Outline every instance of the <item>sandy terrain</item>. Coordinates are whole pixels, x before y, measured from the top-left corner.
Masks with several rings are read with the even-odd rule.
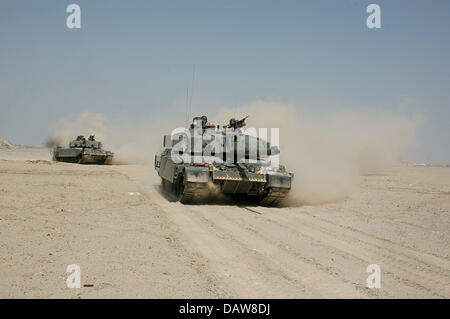
[[[430,167],[399,167],[376,175],[360,176],[357,191],[344,201],[314,206],[274,208],[222,205],[184,205],[170,201],[158,191],[153,167],[133,165],[99,166],[51,162],[48,149],[0,150],[0,297],[5,298],[97,298],[117,297],[162,298],[191,297],[288,298],[450,298],[450,168]],[[81,282],[95,286],[72,290],[66,287],[66,267],[70,264],[81,265]],[[381,289],[366,288],[366,269],[369,264],[378,264],[381,268]]]

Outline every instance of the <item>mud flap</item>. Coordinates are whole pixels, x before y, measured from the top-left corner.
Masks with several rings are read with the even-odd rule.
[[[285,188],[290,189],[291,187],[291,181],[293,179],[289,176],[282,174],[278,174],[274,173],[276,174],[267,174],[267,181],[266,188]]]

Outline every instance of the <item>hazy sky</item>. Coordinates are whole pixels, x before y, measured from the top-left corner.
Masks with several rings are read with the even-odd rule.
[[[212,109],[242,105],[258,99],[276,98],[287,103],[310,106],[320,113],[337,112],[341,109],[391,110],[406,117],[422,116],[425,120],[420,132],[421,147],[407,155],[416,162],[450,163],[450,1],[361,1],[353,0],[331,1],[200,0],[184,1],[114,1],[108,0],[36,1],[0,0],[0,137],[21,144],[40,144],[48,136],[55,121],[86,111],[106,113],[126,113],[129,117],[138,119],[155,114],[171,114],[185,111],[186,88],[190,87],[194,64],[196,69],[193,109],[208,102]],[[382,29],[367,29],[366,24],[366,6],[375,2],[381,6]],[[81,29],[69,29],[66,25],[66,6],[76,2],[81,8]]]

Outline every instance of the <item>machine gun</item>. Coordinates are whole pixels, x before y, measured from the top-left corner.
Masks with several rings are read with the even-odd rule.
[[[250,116],[247,116],[242,119],[237,121],[233,119],[231,119],[229,124],[223,126],[224,129],[231,128],[236,129],[234,130],[241,128],[246,125],[245,120]]]
[[[238,121],[237,120],[234,128],[237,129],[242,127],[246,125],[245,120],[250,116],[247,116],[242,119]]]

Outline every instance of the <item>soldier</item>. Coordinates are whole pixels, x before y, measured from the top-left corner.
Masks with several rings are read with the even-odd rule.
[[[236,122],[235,118],[231,118],[229,122],[228,128],[236,129]]]
[[[193,128],[195,127],[198,120],[200,120],[201,121],[202,129],[213,128],[215,127],[215,124],[208,122],[207,117],[203,115],[204,116],[199,117],[195,117],[194,116],[193,121],[191,125],[191,128]]]
[[[237,121],[235,118],[231,118],[228,125],[226,127],[226,131],[231,131],[238,130],[244,126],[246,125],[245,121],[248,116],[242,119]]]
[[[207,121],[207,117],[206,116],[202,116],[200,117],[194,117],[191,125],[191,129],[193,129],[195,127],[199,127],[201,122],[201,126],[203,129]]]
[[[95,135],[90,135],[89,137],[89,141],[95,141]]]
[[[226,132],[231,132],[235,130],[236,128],[236,122],[235,118],[232,118],[229,120],[229,124],[222,127],[224,128]]]

